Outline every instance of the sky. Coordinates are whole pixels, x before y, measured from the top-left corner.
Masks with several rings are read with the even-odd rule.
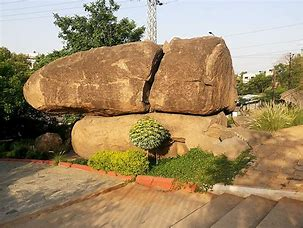
[[[303,48],[303,0],[297,1],[286,0],[282,1],[274,1],[244,0],[240,1],[220,0],[162,0],[163,5],[158,7],[158,43],[169,41],[174,37],[185,38],[204,36],[210,31],[217,36],[223,37],[231,53],[235,72],[245,71],[252,73],[270,69],[277,63],[285,60],[285,56],[290,53],[300,53]],[[0,46],[3,46],[16,53],[31,53],[35,51],[39,53],[46,53],[63,48],[63,42],[58,37],[59,30],[54,24],[53,13],[57,13],[61,16],[84,15],[83,4],[91,1],[87,0],[0,0]],[[115,0],[121,7],[116,15],[120,18],[127,17],[136,21],[138,25],[146,25],[147,18],[146,13],[146,0]]]

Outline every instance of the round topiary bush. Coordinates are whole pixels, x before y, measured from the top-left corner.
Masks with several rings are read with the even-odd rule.
[[[136,124],[134,124],[130,130],[129,135],[131,142],[136,146],[145,150],[152,150],[160,147],[164,142],[170,138],[170,134],[168,130],[166,129],[159,123],[155,120],[149,117],[145,117],[147,118],[140,119]]]

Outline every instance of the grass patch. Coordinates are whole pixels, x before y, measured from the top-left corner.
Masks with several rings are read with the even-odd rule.
[[[263,107],[252,112],[252,121],[250,125],[252,129],[267,131],[273,132],[280,129],[289,127],[303,124],[303,110],[299,108],[295,107],[290,107],[285,104],[274,104],[267,103]]]
[[[171,178],[175,178],[181,182],[196,183],[200,188],[202,190],[206,191],[212,188],[213,185],[217,183],[232,184],[232,183],[237,174],[242,174],[243,170],[248,167],[251,161],[255,158],[247,151],[242,152],[238,158],[233,161],[228,160],[226,156],[222,155],[218,156],[203,151],[199,148],[193,148],[185,155],[180,157],[160,160],[159,164],[156,166],[152,166],[148,174],[152,176],[158,176]]]
[[[67,161],[67,158],[65,154],[65,151],[60,151],[62,152],[55,153],[52,160],[53,160],[56,166],[57,164],[58,166],[59,162],[63,162]]]

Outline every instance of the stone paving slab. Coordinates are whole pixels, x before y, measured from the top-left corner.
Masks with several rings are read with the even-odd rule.
[[[124,187],[88,200],[77,203],[65,208],[49,213],[41,215],[33,219],[24,220],[8,224],[3,227],[26,228],[39,228],[80,227],[130,227],[128,228],[142,227],[146,228],[151,227],[168,227],[183,219],[189,214],[208,203],[215,196],[211,194],[193,194],[182,192],[162,192],[157,190],[132,183]]]
[[[0,161],[0,219],[1,223],[14,219],[22,215],[32,213],[42,208],[59,203],[63,203],[70,200],[98,190],[100,191],[120,184],[124,182],[114,177],[105,176],[101,176],[97,174],[80,170],[69,168],[39,164],[18,162],[12,162]]]

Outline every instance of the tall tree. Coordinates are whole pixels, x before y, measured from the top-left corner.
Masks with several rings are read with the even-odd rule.
[[[124,43],[138,41],[141,39],[145,30],[144,26],[140,27],[137,27],[135,21],[125,18],[118,20],[114,13],[119,10],[119,6],[114,0],[110,0],[108,5],[105,0],[98,0],[92,3],[84,4],[84,8],[88,15],[84,16],[74,15],[76,16],[59,16],[58,14],[54,14],[55,19],[55,23],[60,29],[59,37],[65,41],[65,48],[72,53],[79,51],[87,50],[92,48],[104,46],[111,46]]]
[[[1,47],[0,50],[0,89],[1,93],[0,100],[0,119],[9,119],[13,116],[19,115],[25,106],[25,102],[23,96],[22,89],[23,85],[27,79],[30,71],[30,63],[27,55],[11,53],[7,48]]]
[[[302,85],[303,81],[303,56],[299,54],[297,55],[292,56],[294,57],[288,56],[286,56],[286,62],[277,64],[275,67],[275,70],[279,84],[283,87],[287,89],[292,89]]]
[[[264,93],[265,90],[269,87],[270,87],[272,81],[272,77],[271,76],[267,76],[266,73],[262,72],[260,73],[255,75],[255,77],[250,80],[247,84],[248,92],[249,93],[255,94]]]

